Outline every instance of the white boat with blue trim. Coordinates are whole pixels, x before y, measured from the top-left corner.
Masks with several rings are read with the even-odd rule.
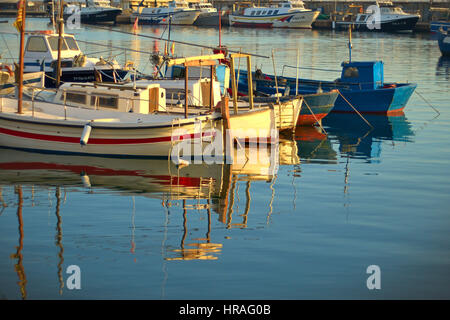
[[[187,2],[178,0],[169,2],[167,6],[151,7],[142,7],[141,5],[132,13],[131,18],[131,22],[134,23],[137,17],[139,24],[169,24],[169,20],[172,25],[192,25],[200,14],[202,11],[192,8],[190,8]]]
[[[131,66],[120,66],[117,61],[100,58],[94,58],[85,56],[79,47],[74,35],[68,34],[62,34],[63,39],[61,51],[61,82],[90,82],[98,80],[99,76],[104,81],[110,82],[121,81],[128,73],[131,69]],[[25,46],[24,59],[24,73],[44,71],[46,75],[45,84],[46,87],[54,87],[56,84],[56,65],[58,57],[58,39],[59,35],[50,30],[27,32],[27,41]]]
[[[297,0],[293,0],[289,1],[281,2],[277,5],[273,5],[269,7],[252,7],[246,8],[241,11],[235,12],[229,15],[229,20],[230,26],[241,27],[279,28],[311,28],[312,23],[316,20],[320,12],[318,11],[305,8],[303,1]]]

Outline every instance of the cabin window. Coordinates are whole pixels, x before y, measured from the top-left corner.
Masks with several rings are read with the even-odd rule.
[[[272,14],[273,10],[269,10],[267,13],[268,15]]]
[[[58,49],[58,37],[56,36],[50,36],[52,37],[48,37],[48,41],[50,45],[52,51],[57,51]],[[66,50],[68,49],[66,44],[64,40],[62,43],[62,50]]]
[[[267,12],[268,11],[264,11],[263,10],[262,15],[265,15]]]
[[[256,15],[260,15],[261,14],[261,10],[258,10],[256,14]]]
[[[159,9],[158,8],[157,13],[160,13],[161,11],[161,9]]]
[[[172,70],[173,70],[172,73],[172,77],[177,78],[184,78],[185,76],[184,68],[176,66],[174,66]]]
[[[66,102],[71,102],[79,104],[86,104],[86,95],[82,93],[72,92],[66,92]],[[62,94],[60,100],[63,101],[64,101],[64,94]]]
[[[344,77],[347,78],[359,78],[359,72],[357,68],[355,67],[349,67],[345,70],[344,75]]]
[[[275,15],[276,14],[280,11],[278,10],[274,10],[273,14]]]
[[[251,14],[251,16],[254,16],[256,12],[254,11],[252,11]]]
[[[64,37],[65,40],[67,45],[71,51],[72,50],[78,51],[79,49],[76,42],[74,38],[70,37]]]
[[[106,108],[118,109],[118,96],[114,95],[92,95],[91,98],[91,104],[92,106],[96,106]]]
[[[44,40],[44,38],[40,37],[30,37],[28,41],[27,48],[26,50],[32,52],[47,52],[48,49]]]
[[[361,14],[358,20],[356,21],[361,22],[362,22],[366,20],[366,15],[362,14],[362,16]]]

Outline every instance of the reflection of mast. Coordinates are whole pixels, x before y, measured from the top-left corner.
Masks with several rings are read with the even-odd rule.
[[[0,215],[2,214],[4,210],[7,206],[6,202],[4,201],[2,192],[3,190],[1,186],[0,189],[0,200],[2,208],[0,211]]]
[[[242,215],[243,219],[242,223],[232,223],[232,215],[234,211],[233,209],[234,203],[235,186],[237,178],[237,176],[233,176],[233,184],[231,190],[231,199],[228,218],[227,224],[227,228],[229,229],[235,227],[246,228],[247,226],[248,219],[248,215],[250,208],[251,197],[250,192],[251,181],[250,180],[250,175],[249,178],[246,184],[246,203],[245,207],[244,212]]]
[[[135,236],[135,198],[136,197],[132,196],[133,203],[132,218],[132,222],[131,220],[132,225],[131,242],[131,247],[130,251],[133,255],[135,253],[136,245],[134,240]],[[136,263],[136,259],[135,257],[135,261]]]
[[[24,236],[23,229],[23,219],[22,215],[23,201],[23,195],[21,186],[17,186],[15,191],[18,196],[18,205],[17,214],[19,225],[18,229],[19,231],[19,245],[17,249],[16,253],[11,255],[11,259],[17,259],[17,263],[15,265],[15,270],[18,276],[19,280],[18,284],[20,288],[22,298],[24,301],[27,297],[26,287],[27,281],[25,271],[23,264],[23,256],[21,252],[23,248],[23,240]]]
[[[183,235],[180,244],[180,249],[170,250],[173,252],[181,254],[177,257],[169,257],[164,259],[171,261],[176,260],[215,260],[218,258],[210,253],[220,253],[222,244],[218,243],[211,243],[210,239],[211,225],[211,212],[209,208],[209,200],[207,205],[208,211],[208,230],[206,234],[206,238],[198,238],[193,240],[202,241],[206,242],[202,242],[188,243],[186,242],[188,234],[187,215],[187,210],[189,209],[193,210],[197,207],[192,207],[186,204],[186,200],[183,200]]]
[[[62,219],[60,215],[61,195],[61,191],[59,186],[58,188],[57,186],[55,195],[57,200],[56,204],[56,208],[55,215],[56,213],[57,223],[56,227],[57,233],[55,238],[56,240],[56,246],[59,247],[59,254],[58,252],[59,261],[57,265],[58,273],[57,271],[58,277],[59,285],[59,294],[62,295],[64,284],[62,268],[62,263],[63,265],[64,260],[63,256],[64,250],[62,242]]]
[[[232,171],[231,165],[224,165],[223,167],[222,186],[219,198],[218,212],[219,216],[218,220],[223,223],[227,222],[226,221],[226,214],[228,206],[228,201],[232,176],[231,169]]]

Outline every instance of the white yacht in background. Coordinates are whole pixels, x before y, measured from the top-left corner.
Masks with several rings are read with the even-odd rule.
[[[269,7],[249,7],[229,15],[229,22],[231,26],[243,27],[282,28],[311,28],[312,23],[316,20],[320,12],[318,11],[305,8],[303,1],[297,0],[292,0],[290,1],[281,2],[277,5],[273,5]]]
[[[420,18],[420,14],[411,14],[404,12],[402,8],[393,4],[392,2],[388,1],[383,2],[378,0],[374,5],[378,9],[374,11],[369,7],[367,8],[365,13],[360,13],[356,15],[355,21],[336,21],[336,27],[340,29],[348,29],[348,25],[352,25],[354,30],[359,31],[386,31],[390,32],[403,31],[411,31],[415,28],[416,24]]]
[[[134,22],[137,17],[140,24],[169,24],[169,16],[172,25],[192,25],[199,15],[201,11],[196,9],[190,8],[187,2],[178,0],[179,1],[172,1],[168,3],[168,6],[154,7],[138,7],[136,11],[135,10],[131,16],[131,22]]]
[[[110,82],[121,81],[128,73],[131,67],[121,66],[114,59],[95,58],[85,56],[79,47],[74,35],[68,34],[63,34],[63,38],[61,54],[61,82],[90,82],[100,80]],[[28,32],[24,55],[24,73],[44,71],[46,75],[45,83],[45,87],[55,87],[56,69],[56,65],[58,57],[58,34],[50,30]]]
[[[210,3],[206,1],[201,2],[191,3],[190,2],[189,6],[194,9],[200,11],[199,17],[195,20],[194,25],[199,26],[218,26],[220,21],[223,25],[223,18],[224,20],[223,12],[219,13],[217,9]]]
[[[71,16],[76,13],[77,10],[80,10],[80,17],[81,23],[93,24],[102,23],[115,23],[116,17],[122,13],[122,9],[115,7],[110,6],[110,1],[106,0],[84,0],[85,4],[80,3],[67,5],[64,9],[64,19],[67,20]]]

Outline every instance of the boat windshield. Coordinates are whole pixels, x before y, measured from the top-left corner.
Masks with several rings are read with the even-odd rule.
[[[72,50],[79,51],[79,47],[78,47],[77,43],[73,37],[65,36],[67,37],[64,37],[66,43],[69,49]]]
[[[51,50],[53,51],[57,51],[58,49],[58,36],[51,36],[47,38],[50,45]],[[60,50],[68,50],[67,44],[64,40],[62,43],[62,49]]]

